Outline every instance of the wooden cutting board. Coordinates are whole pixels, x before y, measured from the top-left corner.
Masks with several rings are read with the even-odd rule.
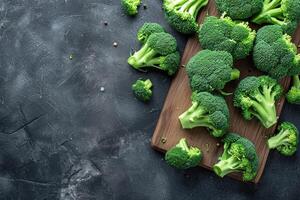
[[[164,152],[176,145],[181,138],[186,138],[190,145],[196,146],[202,149],[204,155],[201,165],[204,168],[212,170],[212,166],[216,163],[218,158],[223,151],[222,143],[218,140],[209,135],[207,131],[203,128],[197,128],[190,130],[183,130],[177,117],[192,105],[190,100],[191,92],[187,75],[183,66],[181,67],[178,73],[172,82],[161,113],[153,136],[151,144],[154,149]],[[243,119],[238,109],[233,107],[232,96],[226,98],[230,111],[231,116],[230,131],[235,132],[249,139],[255,144],[257,152],[259,156],[259,169],[256,178],[252,181],[257,184],[262,175],[269,152],[269,150],[266,145],[266,139],[276,130],[276,125],[268,129],[264,128],[256,119],[249,121]],[[235,65],[241,72],[241,79],[250,75],[260,75],[261,73],[253,67],[252,57],[250,55],[248,58],[238,61]],[[201,48],[196,36],[188,40],[182,59],[181,64],[182,66],[186,65],[190,58],[198,52]],[[207,6],[203,9],[198,18],[198,22],[202,23],[207,14],[210,15],[218,15],[214,1],[211,0]],[[232,92],[238,85],[239,81],[233,81],[226,86],[225,91],[228,92]],[[280,81],[286,92],[288,90],[290,83],[290,78],[286,78]],[[277,104],[277,108],[278,116],[280,116],[284,103],[284,98],[281,98]],[[298,48],[299,47],[300,41],[300,29],[299,27],[293,39]],[[242,181],[240,174],[230,174],[229,176]]]

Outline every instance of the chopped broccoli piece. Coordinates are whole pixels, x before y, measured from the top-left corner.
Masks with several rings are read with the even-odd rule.
[[[180,61],[180,55],[177,50],[177,43],[175,38],[171,35],[167,33],[162,32],[160,33],[155,33],[151,34],[140,50],[129,57],[128,62],[132,67],[138,70],[147,67],[153,67],[165,71],[170,76],[176,73],[178,69]]]
[[[220,18],[214,16],[210,16],[205,18],[204,23],[200,26],[199,35],[199,39],[202,48],[212,50],[217,50],[230,52],[234,59],[240,59],[244,58],[248,56],[252,50],[256,34],[256,32],[250,28],[246,22],[236,22],[232,21],[229,17],[225,17],[223,16]]]
[[[263,0],[216,0],[216,4],[217,8],[220,13],[224,13],[233,19],[238,20],[246,19],[249,18],[255,14],[256,14],[261,11],[261,10],[263,6]]]
[[[297,147],[299,139],[299,134],[298,130],[295,125],[289,122],[283,122],[278,128],[279,133],[269,139],[267,142],[269,148],[271,149],[275,149],[283,155],[286,156],[290,156],[294,154],[297,150]]]
[[[291,88],[287,94],[286,97],[288,102],[292,104],[300,104],[300,82],[299,75],[295,75],[294,77],[293,75],[293,84]]]
[[[208,1],[209,0],[164,0],[163,5],[163,7],[165,11],[165,15],[167,20],[173,28],[174,28],[178,31],[184,34],[192,34],[197,32],[199,27],[198,23],[197,22],[197,16],[199,12],[200,9],[206,5],[207,5]]]
[[[264,126],[264,127],[268,128],[272,126],[277,122],[276,109],[275,101],[281,97],[283,90],[282,86],[274,79],[273,79],[268,76],[258,76],[260,77],[249,76],[242,80],[236,90],[234,94],[234,106],[238,107],[242,109],[242,113],[245,119],[248,120],[252,119],[254,115]]]
[[[186,169],[198,166],[200,162],[202,159],[202,153],[200,149],[196,147],[189,147],[185,138],[182,138],[177,145],[173,147],[169,150],[166,152],[165,157],[166,162],[171,166],[180,169]]]
[[[291,34],[294,32],[300,19],[300,0],[264,0],[264,3],[263,8],[260,13],[252,19],[252,23],[253,22],[257,24],[273,24],[281,26],[285,31],[286,33]]]
[[[277,25],[269,25],[262,28],[257,32],[257,36],[253,52],[253,57],[254,63],[257,69],[267,73],[272,77],[276,79],[280,79],[286,76],[291,76],[296,75],[300,73],[300,60],[297,54],[297,49],[295,45],[291,41],[291,37],[288,35],[283,33],[283,31],[281,27]]]
[[[218,176],[223,177],[228,174],[234,172],[238,172],[242,173],[244,181],[249,181],[253,180],[256,176],[258,168],[258,157],[256,152],[255,147],[251,141],[238,135],[233,133],[230,133],[225,136],[223,140],[224,144],[224,151],[220,158],[219,157],[219,162],[214,165],[213,168],[214,171]]]
[[[206,91],[222,90],[227,82],[234,80],[239,78],[240,72],[236,69],[232,69],[233,63],[233,59],[230,53],[223,51],[219,51],[203,50],[198,52],[195,56],[191,58],[186,67],[190,82],[190,85],[193,91],[201,92]]]
[[[156,23],[146,23],[138,30],[137,37],[137,38],[140,42],[144,44],[147,40],[151,34],[156,33],[158,33],[165,32],[164,28],[160,25]]]
[[[141,80],[139,79],[132,85],[132,89],[136,97],[140,100],[145,102],[150,100],[152,96],[152,91],[151,89],[153,85],[150,79],[145,80]]]
[[[123,9],[127,15],[132,16],[136,15],[138,12],[138,7],[140,6],[141,2],[141,0],[121,0],[121,5]]]
[[[190,129],[196,127],[206,127],[212,136],[217,137],[221,137],[226,133],[229,126],[229,110],[227,105],[223,97],[213,95],[207,92],[201,92],[199,93],[193,93],[192,98],[191,96],[192,101],[192,105],[189,109],[179,116],[179,119],[183,128]]]

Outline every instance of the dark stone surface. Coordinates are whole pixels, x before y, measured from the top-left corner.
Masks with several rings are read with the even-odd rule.
[[[187,39],[174,33],[164,20],[160,0],[144,0],[149,9],[141,8],[139,16],[135,18],[126,17],[122,14],[118,0],[0,0],[0,156],[0,199],[9,200],[92,200],[96,199],[137,200],[240,199],[299,199],[300,173],[300,154],[290,158],[284,158],[274,151],[270,154],[265,171],[260,183],[256,186],[241,183],[229,178],[219,179],[211,172],[200,168],[184,171],[178,171],[167,166],[163,160],[163,156],[150,148],[150,140],[170,83],[170,78],[159,72],[140,73],[131,69],[126,63],[131,48],[139,48],[135,35],[137,28],[146,21],[159,22],[169,31],[176,34],[181,52]],[[154,99],[148,104],[144,104],[136,100],[132,95],[130,86],[138,77],[150,77],[154,83]],[[295,121],[300,129],[300,106],[285,105],[281,120]],[[114,42],[118,42],[118,48],[113,47]],[[101,86],[106,90],[101,92]],[[108,25],[103,25],[106,20]]]

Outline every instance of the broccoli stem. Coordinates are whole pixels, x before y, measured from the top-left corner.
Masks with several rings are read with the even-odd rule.
[[[282,25],[283,22],[275,18],[281,18],[283,14],[282,9],[281,7],[277,7],[281,5],[281,1],[283,0],[274,0],[272,1],[265,1],[264,6],[262,12],[252,19],[252,22],[259,24],[265,23],[266,21],[271,23],[272,22],[276,24]]]
[[[294,77],[293,75],[293,86],[300,89],[300,80],[299,75],[295,75]]]
[[[207,116],[205,116],[206,112],[205,110],[199,107],[198,108],[198,103],[194,102],[192,102],[192,106],[185,112],[179,116],[179,119],[183,128],[185,129],[189,129],[193,128],[197,126],[201,126],[202,125],[207,127],[209,124],[209,122]]]
[[[231,80],[235,80],[239,78],[240,76],[240,71],[237,69],[233,69],[231,73]]]
[[[148,79],[144,81],[145,87],[147,89],[153,88],[151,87],[153,86],[152,83],[150,79]]]
[[[183,138],[183,140],[182,138],[176,146],[177,147],[179,147],[183,149],[184,151],[188,152],[189,151],[189,147],[188,146],[185,138]]]
[[[218,176],[223,177],[228,174],[233,172],[237,170],[239,166],[239,160],[238,160],[234,157],[230,157],[224,160],[220,160],[218,163],[213,166],[213,169]]]
[[[255,100],[252,101],[254,109],[254,111],[250,111],[253,115],[259,119],[266,128],[269,128],[274,125],[277,121],[276,111],[275,102],[275,97],[273,93],[272,95],[272,87],[264,87],[263,90],[263,94],[256,95],[256,96]]]
[[[168,8],[169,7],[173,9],[178,9],[179,8],[184,4],[190,0],[176,0],[172,2],[173,3],[168,4]]]
[[[283,0],[272,0],[274,1],[264,2],[264,5],[263,12],[268,11],[277,7],[281,5],[281,1]]]
[[[149,47],[147,43],[137,52],[133,54],[135,55],[130,56],[128,60],[128,63],[136,69],[140,69],[139,68],[151,66],[148,62],[157,54],[155,51],[150,48]]]
[[[207,4],[207,0],[197,0],[195,4],[194,5],[190,7],[189,12],[192,16],[196,19],[200,10],[203,6]]]
[[[183,4],[180,8],[179,11],[182,12],[188,12],[195,2],[195,0],[190,0],[192,1],[188,1]]]
[[[270,138],[267,142],[268,147],[271,149],[273,149],[287,142],[288,142],[288,137],[287,137],[290,133],[289,134],[289,130],[280,130],[280,132],[276,135]]]

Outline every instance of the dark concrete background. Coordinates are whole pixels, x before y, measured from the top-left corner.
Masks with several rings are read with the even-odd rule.
[[[166,165],[161,154],[150,149],[150,140],[170,83],[170,78],[159,72],[142,73],[133,70],[125,63],[131,48],[139,48],[135,35],[137,28],[145,22],[158,22],[177,37],[181,53],[187,38],[174,32],[165,22],[161,8],[161,0],[144,0],[148,6],[147,10],[140,9],[140,14],[135,18],[126,17],[122,12],[118,0],[0,0],[0,199],[9,200],[106,200],[110,199],[123,200],[160,200],[219,199],[299,199],[300,173],[300,154],[290,158],[284,158],[274,151],[270,154],[265,171],[260,183],[256,186],[239,182],[229,178],[219,179],[211,172],[200,168],[184,171],[175,170]],[[131,84],[139,77],[150,78],[154,81],[154,99],[148,104],[143,104],[134,98],[131,91]],[[285,105],[281,120],[290,120],[300,126],[300,106]],[[114,42],[118,42],[118,48],[113,47]],[[104,21],[108,21],[108,26],[104,26]],[[101,91],[101,87],[105,87],[105,91]]]

